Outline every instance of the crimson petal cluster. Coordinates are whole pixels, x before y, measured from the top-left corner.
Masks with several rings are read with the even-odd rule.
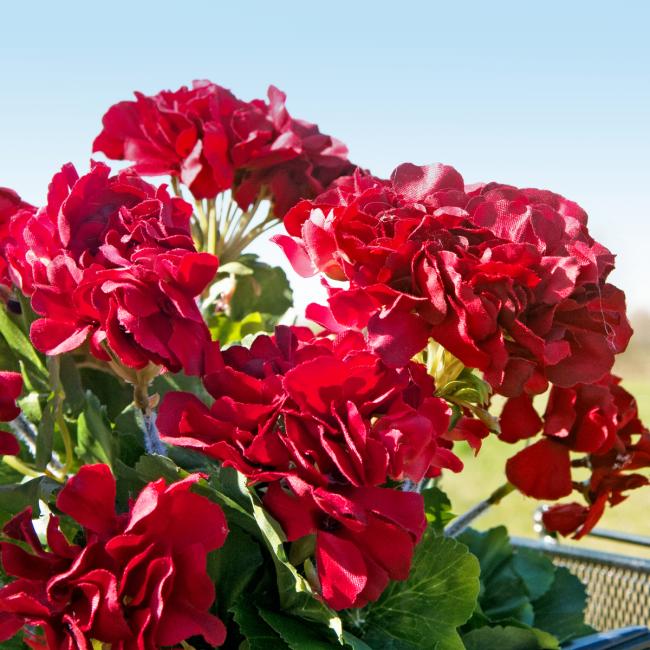
[[[4,187],[0,187],[0,285],[5,285],[10,287],[12,283],[10,275],[10,270],[5,257],[5,244],[8,240],[9,234],[9,227],[11,219],[19,212],[24,211],[31,212],[36,211],[34,207],[22,200],[20,196],[13,190]]]
[[[275,216],[280,217],[300,199],[312,197],[322,192],[335,178],[351,172],[353,167],[347,159],[347,149],[341,142],[320,132],[315,125],[291,117],[285,107],[286,95],[272,85],[268,91],[268,102],[257,100],[246,102],[235,97],[229,90],[208,81],[195,81],[191,88],[183,87],[175,91],[164,91],[150,97],[137,92],[135,101],[125,101],[112,106],[103,118],[103,129],[94,142],[93,151],[102,152],[111,159],[132,161],[134,169],[144,175],[170,175],[180,180],[197,199],[211,199],[230,188],[238,204],[244,211],[261,198],[270,198]]]
[[[634,470],[650,467],[650,433],[639,419],[636,401],[621,385],[618,377],[609,375],[599,382],[589,385],[580,384],[573,388],[552,387],[543,419],[534,411],[531,396],[525,395],[508,400],[501,415],[501,437],[508,442],[531,438],[543,430],[543,437],[519,452],[507,462],[506,472],[509,480],[524,494],[538,499],[557,500],[568,496],[575,490],[585,499],[586,505],[575,503],[554,505],[543,514],[546,529],[566,535],[573,533],[576,539],[586,535],[600,519],[607,504],[616,505],[626,498],[625,492],[650,484],[648,479]],[[587,481],[577,481],[571,474],[582,469],[590,470]]]
[[[0,555],[5,572],[16,579],[0,589],[0,640],[7,640],[25,625],[40,627],[44,636],[32,636],[29,642],[32,647],[65,650],[94,647],[93,640],[108,644],[115,650],[149,650],[176,645],[193,636],[201,636],[213,646],[221,645],[226,637],[223,622],[209,612],[215,598],[215,587],[206,572],[207,554],[223,545],[228,531],[225,518],[219,506],[192,492],[191,487],[200,477],[196,473],[168,487],[162,479],[146,486],[125,514],[115,514],[116,481],[106,465],[83,466],[76,476],[70,479],[57,498],[57,507],[83,527],[83,542],[70,543],[59,529],[59,518],[51,515],[47,530],[47,551],[42,545],[34,529],[31,509],[27,509],[8,522],[3,529],[5,541],[0,544]]]
[[[157,422],[164,442],[203,452],[238,470],[263,489],[265,506],[280,521],[290,542],[314,533],[318,574],[324,599],[334,608],[359,607],[377,598],[390,579],[406,579],[414,546],[426,526],[421,495],[386,487],[389,481],[419,481],[426,476],[436,476],[444,466],[457,470],[463,466],[450,450],[450,443],[443,438],[449,426],[449,409],[445,401],[432,396],[436,390],[423,365],[412,363],[400,369],[389,368],[366,345],[363,335],[353,331],[333,339],[316,337],[306,328],[278,327],[274,337],[258,336],[249,349],[237,345],[223,351],[222,364],[204,377],[204,385],[216,401],[209,407],[189,393],[167,393],[161,405]]]
[[[300,202],[283,220],[289,234],[276,237],[297,272],[307,276],[320,272],[347,285],[329,287],[328,309],[312,305],[307,313],[330,329],[367,328],[370,344],[389,365],[402,366],[433,338],[467,366],[481,370],[494,389],[507,396],[544,392],[549,382],[566,387],[600,380],[612,367],[614,355],[624,349],[632,333],[625,316],[624,293],[605,281],[613,266],[613,255],[588,235],[586,213],[574,203],[550,192],[495,184],[467,186],[454,168],[442,164],[425,167],[405,164],[395,169],[389,182],[359,173],[336,181],[336,186],[314,200]]]
[[[91,352],[99,359],[110,360],[104,342],[125,366],[139,369],[151,362],[176,372],[182,368],[189,374],[202,373],[203,351],[209,340],[209,333],[195,300],[213,278],[218,266],[217,258],[206,253],[197,253],[189,231],[191,207],[180,199],[170,197],[164,186],[156,188],[128,170],[111,177],[108,166],[96,163],[89,173],[80,178],[72,165],[65,165],[50,183],[47,205],[39,210],[19,210],[10,220],[4,248],[14,282],[24,294],[31,297],[33,308],[41,317],[32,324],[31,335],[33,343],[41,351],[51,355],[72,351],[88,341]]]
[[[7,422],[15,419],[20,413],[20,409],[16,402],[22,391],[23,385],[23,380],[19,373],[8,371],[0,371],[0,421]],[[0,430],[0,455],[17,455],[20,450],[19,444],[12,434],[4,430]]]

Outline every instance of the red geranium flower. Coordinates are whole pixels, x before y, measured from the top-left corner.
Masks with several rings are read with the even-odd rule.
[[[576,531],[576,538],[588,533],[601,517],[607,504],[615,505],[624,499],[624,492],[648,484],[648,479],[632,470],[650,466],[650,435],[639,419],[635,399],[620,386],[616,377],[609,376],[595,385],[579,385],[571,389],[553,387],[543,420],[532,415],[532,405],[529,395],[508,400],[501,417],[502,438],[510,442],[533,436],[543,427],[544,437],[518,453],[506,463],[506,472],[509,480],[523,493],[534,498],[554,500],[567,496],[575,489],[582,493],[587,502],[586,506],[575,503],[554,506],[543,514],[546,528],[565,534]],[[572,466],[591,468],[591,477],[586,484],[572,482]],[[580,459],[571,458],[574,452],[587,454]],[[519,423],[521,436],[513,435]]]
[[[612,366],[614,353],[623,351],[632,332],[624,315],[624,294],[604,281],[613,267],[613,256],[588,235],[585,214],[578,206],[552,193],[493,184],[467,187],[459,173],[449,166],[416,167],[407,163],[394,170],[390,182],[359,175],[337,181],[335,187],[312,201],[302,201],[286,215],[285,224],[290,236],[276,236],[297,272],[309,276],[319,271],[349,286],[329,288],[329,314],[310,306],[307,314],[330,328],[367,328],[370,343],[388,364],[398,367],[423,349],[431,336],[469,367],[481,369],[492,386],[506,396],[543,392],[549,381],[565,387],[598,381]]]
[[[450,450],[451,443],[443,438],[450,422],[447,403],[433,396],[435,388],[423,365],[413,363],[401,369],[388,368],[368,347],[358,331],[341,335],[334,340],[314,337],[307,329],[278,327],[275,337],[258,336],[249,350],[235,345],[223,352],[223,366],[205,377],[204,384],[215,400],[210,408],[188,393],[168,393],[162,401],[157,422],[164,442],[198,450],[235,468],[268,490],[265,501],[286,527],[290,539],[317,532],[316,560],[325,600],[334,607],[361,606],[370,599],[376,599],[390,577],[400,579],[406,577],[414,545],[422,531],[424,519],[422,497],[379,487],[391,480],[417,480],[438,474],[443,466],[457,471],[463,466]],[[385,528],[387,537],[401,540],[391,555],[374,556],[379,552],[369,541]],[[335,576],[345,572],[350,561],[363,578],[346,585]],[[396,514],[404,501],[403,519]],[[356,557],[367,553],[363,564]],[[306,523],[298,533],[298,520]]]
[[[10,233],[9,224],[12,217],[17,213],[21,211],[34,212],[35,208],[22,200],[16,192],[8,188],[0,187],[0,283],[8,285],[11,285],[11,279],[9,275],[9,270],[5,258],[5,247],[9,238]]]
[[[448,430],[449,410],[444,401],[431,396],[435,390],[431,379],[417,364],[398,370],[386,367],[376,355],[367,350],[362,334],[351,332],[335,340],[316,338],[306,329],[278,327],[275,337],[258,336],[249,349],[235,346],[223,351],[224,367],[204,377],[205,386],[216,400],[210,408],[189,393],[167,393],[161,405],[157,423],[165,442],[196,449],[223,461],[255,480],[273,480],[293,473],[311,483],[325,487],[334,483],[371,486],[382,485],[387,478],[418,481],[429,473],[437,473],[440,467],[460,468],[458,460],[439,439]]]
[[[111,107],[103,119],[103,129],[94,142],[93,151],[101,151],[112,159],[133,161],[136,172],[147,175],[169,174],[180,179],[197,199],[212,198],[231,188],[238,205],[245,211],[257,200],[270,198],[276,216],[280,217],[301,198],[313,197],[323,191],[336,177],[352,172],[353,166],[347,161],[347,149],[338,141],[321,133],[315,125],[290,117],[284,105],[286,95],[273,86],[268,89],[269,103],[262,100],[241,101],[224,88],[207,81],[195,81],[190,89],[183,87],[176,91],[163,91],[152,97],[136,93],[136,100],[121,102]]]
[[[46,637],[32,639],[31,646],[64,650],[91,647],[92,639],[109,644],[117,650],[153,650],[162,646],[173,646],[192,636],[201,635],[210,644],[221,645],[225,638],[225,627],[209,610],[215,598],[214,586],[206,572],[207,554],[221,546],[227,534],[226,520],[219,506],[189,490],[200,477],[196,474],[167,487],[162,479],[146,486],[125,515],[115,513],[115,481],[106,465],[83,466],[58,495],[57,507],[83,527],[85,542],[81,545],[70,544],[59,529],[57,517],[51,516],[47,531],[47,551],[43,547],[34,530],[29,508],[12,519],[4,528],[5,536],[18,543],[8,541],[0,543],[0,553],[5,572],[17,579],[0,589],[0,640],[7,640],[24,626],[39,626]]]
[[[43,317],[33,324],[31,334],[35,347],[48,354],[58,354],[74,350],[89,339],[91,352],[100,359],[109,359],[101,344],[105,341],[125,365],[140,369],[152,362],[173,371],[183,369],[192,375],[202,372],[203,351],[210,336],[195,300],[213,278],[218,266],[216,256],[196,252],[189,231],[190,206],[180,199],[170,198],[164,186],[156,189],[131,172],[122,172],[112,178],[106,165],[96,164],[90,173],[79,178],[71,165],[66,165],[51,183],[47,206],[35,214],[19,213],[11,223],[12,238],[6,248],[8,260],[24,292],[31,296],[33,309]]]
[[[312,486],[292,475],[286,478],[287,489],[283,488],[283,482],[271,482],[263,503],[282,525],[290,542],[311,534],[316,535],[316,560],[322,596],[333,609],[358,608],[378,599],[390,580],[404,580],[408,577],[414,546],[420,539],[426,527],[421,496],[415,493],[375,487],[345,487],[330,489]]]
[[[112,106],[103,117],[103,130],[94,141],[93,152],[104,152],[110,159],[132,161],[134,170],[143,175],[170,175],[179,178],[191,191],[196,198],[211,198],[231,187],[234,176],[234,167],[230,158],[230,120],[233,113],[244,104],[226,89],[206,81],[195,81],[192,88],[183,87],[176,91],[163,91],[153,96],[146,96],[136,91],[136,101],[124,101]]]
[[[19,373],[7,371],[0,371],[0,421],[10,421],[16,418],[20,413],[20,408],[17,406],[16,401],[22,392],[23,382],[21,375]],[[15,455],[19,453],[20,448],[14,436],[8,432],[0,430],[0,455]]]
[[[245,210],[256,200],[267,198],[271,199],[275,216],[281,217],[301,199],[313,197],[321,193],[336,179],[353,171],[354,167],[347,159],[347,148],[340,141],[321,133],[316,125],[292,118],[285,108],[286,95],[272,85],[268,89],[269,104],[257,100],[246,104],[234,115],[232,127],[236,139],[231,153],[237,169],[234,197],[241,208]]]

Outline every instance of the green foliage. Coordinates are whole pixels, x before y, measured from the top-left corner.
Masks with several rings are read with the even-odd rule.
[[[259,613],[261,617],[281,638],[291,650],[302,650],[305,648],[312,650],[331,650],[336,646],[321,636],[316,628],[305,624],[302,620],[276,612],[268,611],[260,608]]]
[[[410,575],[407,581],[391,583],[377,602],[370,605],[355,619],[360,630],[358,637],[373,648],[391,650],[410,650],[434,648],[438,650],[462,650],[464,646],[457,628],[468,620],[474,610],[479,590],[479,564],[464,545],[452,539],[439,536],[429,528],[416,550]]]
[[[338,639],[342,641],[342,623],[338,615],[321,601],[316,598],[308,582],[288,560],[283,544],[285,540],[283,532],[277,522],[263,509],[259,500],[253,492],[249,490],[249,496],[252,507],[253,515],[261,533],[264,542],[271,555],[276,570],[279,599],[281,609],[311,621],[324,624],[328,628],[332,630]]]
[[[557,567],[554,580],[549,590],[534,602],[536,626],[555,635],[562,643],[570,639],[592,633],[592,629],[584,624],[584,611],[586,596],[585,587],[577,577],[571,574],[569,570],[563,567]]]
[[[32,345],[26,332],[19,324],[19,319],[10,316],[5,307],[0,307],[0,334],[4,339],[13,356],[19,363],[27,386],[34,389],[47,390],[48,384],[48,372],[42,359]]]
[[[285,272],[279,267],[273,267],[260,261],[256,255],[247,254],[240,257],[238,261],[225,264],[221,268],[207,298],[203,303],[203,309],[213,338],[225,346],[242,341],[245,337],[262,332],[272,332],[279,320],[293,304],[293,295]]]
[[[293,296],[284,270],[279,267],[273,267],[259,260],[257,256],[252,254],[247,254],[240,257],[239,261],[243,266],[252,271],[252,273],[245,273],[237,276],[236,287],[230,302],[230,315],[235,320],[241,320],[249,314],[257,312],[274,316],[282,316],[293,304]]]
[[[212,324],[210,328],[212,338],[219,341],[223,346],[238,343],[247,336],[255,335],[260,332],[268,332],[272,331],[275,324],[275,319],[271,319],[264,317],[260,312],[254,312],[239,320],[232,319],[223,312],[220,312],[214,315]]]
[[[263,558],[260,546],[252,537],[239,527],[231,525],[228,536],[224,545],[217,554],[212,555],[210,567],[210,574],[214,578],[217,589],[217,604],[220,615],[223,619],[250,584],[254,576],[263,564]]]
[[[478,558],[481,568],[481,587],[478,606],[472,618],[463,628],[463,640],[471,647],[489,647],[489,643],[499,643],[498,648],[556,648],[559,643],[589,633],[590,629],[583,621],[586,599],[585,587],[564,568],[558,568],[543,554],[530,549],[514,549],[510,543],[506,529],[501,526],[485,532],[467,530],[459,537]],[[509,634],[513,637],[508,643],[499,644],[501,638],[506,639]]]
[[[271,626],[262,619],[257,608],[250,600],[242,597],[231,610],[234,616],[234,619],[238,626],[241,634],[245,639],[244,645],[239,647],[248,650],[285,650],[289,647],[273,629]]]
[[[451,503],[446,493],[434,485],[425,488],[421,491],[424,501],[425,513],[427,521],[434,531],[440,534],[444,531],[444,527],[456,517],[451,511]]]
[[[35,517],[40,515],[39,501],[49,502],[60,486],[59,484],[44,476],[30,479],[18,484],[10,484],[0,485],[0,520],[3,524],[10,518],[23,510],[27,507],[31,507]]]
[[[77,428],[77,442],[76,455],[85,463],[92,463],[101,462],[112,466],[114,458],[114,447],[112,430],[104,409],[95,395],[87,390],[85,398],[85,406],[78,419]]]
[[[487,382],[468,368],[463,368],[456,378],[439,386],[436,394],[446,399],[458,409],[454,414],[454,419],[458,418],[461,412],[461,408],[469,409],[473,415],[484,423],[490,431],[499,432],[499,425],[498,420],[488,410],[491,392],[491,388]]]
[[[484,650],[488,648],[497,648],[501,650],[557,650],[559,646],[556,640],[540,635],[537,630],[510,626],[497,626],[493,627],[481,627],[470,632],[463,637],[463,641],[467,650]]]

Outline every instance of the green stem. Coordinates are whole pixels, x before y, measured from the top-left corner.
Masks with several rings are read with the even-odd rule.
[[[65,477],[72,470],[74,459],[74,453],[71,434],[64,417],[63,409],[65,397],[65,393],[60,376],[60,356],[57,355],[48,357],[48,365],[50,386],[54,395],[52,407],[55,419],[65,450],[65,460],[61,472]]]
[[[12,456],[3,456],[2,461],[8,466],[25,476],[31,478],[37,478],[44,475],[61,484],[65,483],[65,477],[59,476],[47,468],[42,473],[30,467],[21,461],[18,457]]]
[[[205,248],[209,254],[216,254],[218,237],[219,234],[218,223],[216,212],[216,204],[214,199],[207,200],[207,244]]]
[[[170,176],[170,184],[172,188],[174,195],[179,198],[183,198],[183,197],[178,178],[174,176]]]
[[[506,482],[495,490],[488,498],[480,502],[451,522],[445,529],[445,535],[449,537],[456,537],[469,527],[473,521],[486,512],[491,506],[496,505],[505,497],[516,489],[514,485],[509,482]]]
[[[200,229],[204,236],[208,235],[208,226],[209,228],[208,220],[204,206],[202,200],[195,200],[195,205],[198,216],[198,221]]]

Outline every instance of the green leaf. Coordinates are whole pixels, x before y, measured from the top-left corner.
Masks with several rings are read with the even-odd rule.
[[[158,393],[161,398],[168,392],[173,391],[184,391],[192,393],[204,401],[212,399],[206,391],[200,378],[196,376],[191,376],[180,373],[168,373],[166,372],[156,377],[152,384],[152,392]]]
[[[42,411],[42,417],[38,425],[38,433],[36,441],[36,452],[35,465],[37,469],[44,470],[52,459],[52,455],[54,444],[55,418],[55,399],[54,395],[50,395]]]
[[[337,647],[341,648],[341,644],[334,644],[329,642],[303,619],[299,619],[279,613],[269,611],[259,608],[259,612],[264,621],[272,627],[287,644],[291,650],[303,650],[307,648],[310,650],[331,650]]]
[[[511,626],[498,627],[484,627],[474,630],[463,636],[463,641],[467,650],[485,650],[489,649],[508,650],[554,650],[560,647],[554,640],[551,644],[543,642],[544,637],[540,637],[535,630]]]
[[[132,403],[133,397],[133,387],[118,379],[111,373],[105,372],[92,368],[81,368],[80,373],[83,386],[94,394],[105,408],[110,421],[114,422],[123,411]]]
[[[455,516],[451,511],[451,503],[446,493],[437,487],[434,486],[423,489],[421,493],[423,497],[426,517],[428,522],[436,532],[442,533],[446,524],[450,522]]]
[[[19,372],[22,370],[18,359],[7,342],[4,337],[0,336],[0,368],[10,371]]]
[[[225,313],[221,312],[214,315],[210,324],[210,330],[212,338],[219,341],[222,346],[225,346],[240,342],[247,336],[253,335],[265,331],[272,331],[274,323],[267,320],[258,312],[253,312],[247,315],[241,320],[235,320],[229,317]]]
[[[247,650],[287,650],[289,647],[272,628],[261,617],[256,607],[249,599],[242,597],[230,610],[233,614],[235,621],[239,627],[241,635],[246,639],[247,645]]]
[[[485,532],[480,532],[470,529],[464,532],[459,539],[468,545],[470,549],[478,558],[481,565],[481,594],[479,599],[482,614],[488,618],[490,622],[503,622],[509,618],[531,626],[534,621],[534,613],[525,579],[517,572],[515,562],[516,555],[510,543],[506,527],[500,526]],[[528,568],[530,573],[533,569],[522,559],[520,563],[522,570]],[[552,580],[554,569],[550,565],[550,579]],[[534,578],[535,573],[531,573],[527,578]]]
[[[106,418],[105,411],[96,396],[87,390],[85,398],[85,406],[79,417],[77,425],[77,444],[76,453],[85,463],[102,462],[112,467],[114,458],[113,447],[113,434]]]
[[[27,645],[23,641],[23,634],[20,630],[15,636],[8,640],[2,642],[2,650],[27,650]]]
[[[66,405],[74,416],[78,415],[84,407],[85,403],[85,394],[82,383],[81,376],[74,359],[70,354],[60,356],[60,368],[59,370],[62,386],[65,393],[65,399]]]
[[[0,333],[3,337],[13,352],[23,364],[27,377],[41,388],[45,388],[48,384],[48,373],[44,363],[32,345],[30,340],[9,315],[5,307],[0,308]]]
[[[229,609],[233,607],[263,563],[263,559],[259,545],[245,532],[240,527],[230,525],[230,530],[225,542],[218,552],[210,555],[210,574],[217,586],[217,603],[222,619]]]
[[[580,580],[564,567],[556,567],[555,578],[551,587],[542,597],[533,602],[535,617],[535,626],[553,634],[563,643],[568,640],[591,632],[591,627],[584,625],[584,614],[587,598],[585,587]]]
[[[514,554],[513,561],[514,569],[523,581],[531,601],[539,598],[550,589],[555,577],[555,567],[552,562],[547,556],[540,552],[525,548],[517,548]]]
[[[350,648],[353,650],[374,650],[370,646],[348,631],[343,631],[343,639],[345,643],[346,647]]]
[[[508,537],[507,529],[503,526],[499,526],[484,532],[480,532],[473,529],[468,529],[459,536],[458,540],[467,545],[472,553],[478,558],[481,569],[481,581],[486,582],[507,562],[511,560],[513,554],[513,550]]]
[[[280,526],[262,507],[257,496],[249,489],[248,492],[253,514],[266,545],[271,554],[276,570],[279,596],[282,609],[297,616],[323,624],[334,632],[336,638],[342,641],[342,623],[338,615],[321,601],[315,598],[314,594],[307,580],[298,573],[294,566],[289,563],[283,544],[286,538]]]
[[[34,516],[40,516],[39,501],[42,500],[48,502],[51,498],[53,493],[58,490],[61,486],[57,483],[46,477],[38,477],[19,484],[9,485],[0,485],[0,519],[4,522],[14,515],[19,513],[27,507],[31,505]]]
[[[502,621],[510,618],[519,621],[528,625],[532,625],[534,621],[534,615],[533,608],[528,596],[524,583],[516,573],[512,565],[508,564],[495,576],[491,578],[480,601],[483,613],[492,621]]]
[[[219,276],[226,274],[233,275],[251,275],[254,273],[252,268],[246,266],[240,262],[234,261],[221,265],[220,265],[218,273]]]
[[[114,420],[114,430],[117,449],[115,453],[115,457],[122,461],[126,466],[133,467],[145,452],[144,445],[144,439],[142,427],[142,417],[140,411],[131,402]],[[99,397],[100,403],[105,404]]]
[[[247,315],[253,312],[282,316],[293,304],[293,295],[284,270],[279,267],[274,267],[259,261],[256,255],[248,254],[240,257],[239,262],[253,271],[252,275],[238,275],[236,281],[236,286],[229,305],[231,319],[241,320]]]
[[[42,418],[42,410],[40,400],[40,394],[35,392],[31,392],[17,401],[25,417],[31,422],[39,422]]]
[[[4,485],[15,484],[20,483],[24,477],[21,473],[8,466],[8,465],[0,461],[0,485]],[[0,427],[1,430],[8,430],[4,427]]]
[[[467,547],[453,539],[437,535],[429,528],[416,550],[410,575],[407,581],[391,583],[377,602],[367,607],[361,615],[366,619],[361,639],[373,647],[389,650],[412,650],[435,647],[439,650],[462,650],[464,646],[456,629],[468,620],[474,610],[479,590],[479,564],[475,557],[469,553]]]

